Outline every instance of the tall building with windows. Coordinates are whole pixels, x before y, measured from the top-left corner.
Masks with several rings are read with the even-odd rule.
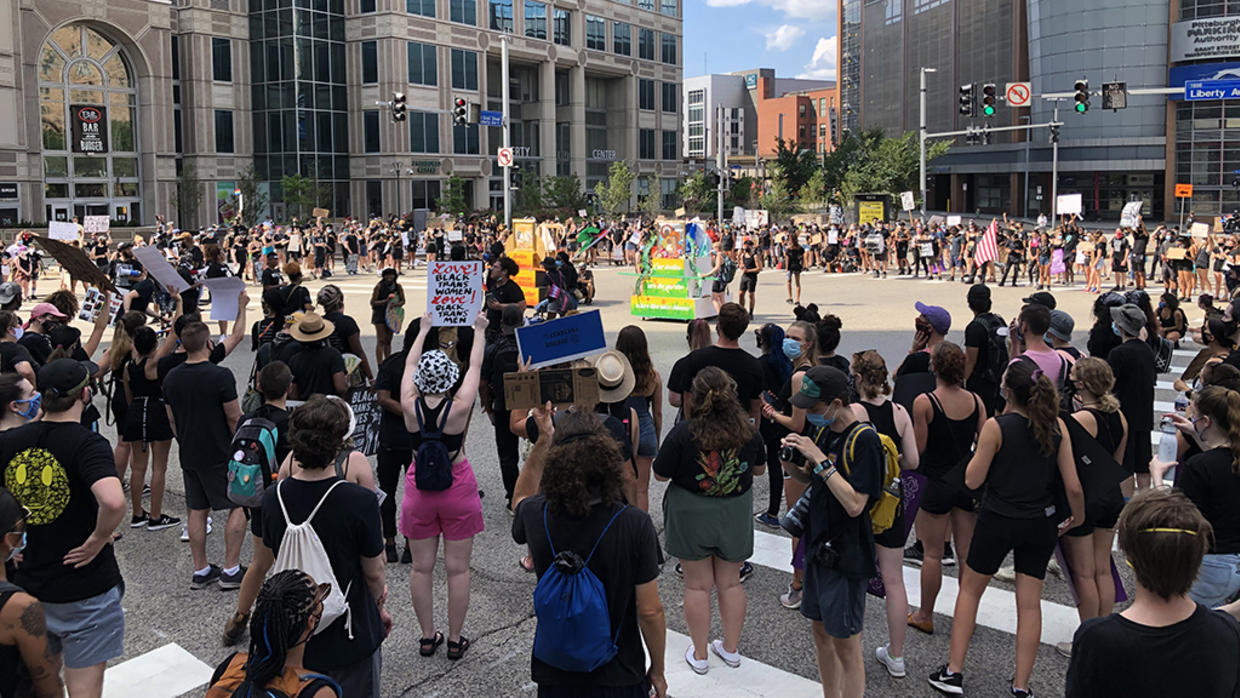
[[[626,160],[638,175],[637,194],[658,190],[672,208],[679,171],[683,0],[211,0],[113,0],[86,8],[70,0],[44,0],[14,7],[15,31],[0,36],[0,50],[16,68],[0,77],[0,167],[0,226],[101,214],[148,224],[161,213],[185,226],[213,223],[234,211],[233,190],[251,167],[277,218],[286,215],[282,178],[297,174],[312,180],[321,205],[337,214],[387,213],[434,207],[451,175],[463,178],[468,202],[474,208],[499,208],[503,184],[495,159],[501,128],[452,125],[451,105],[458,96],[486,110],[501,110],[501,37],[507,36],[510,50],[511,136],[518,165],[539,175],[576,175],[584,188],[604,179],[613,161]],[[395,122],[387,104],[397,92],[407,95],[408,119]]]

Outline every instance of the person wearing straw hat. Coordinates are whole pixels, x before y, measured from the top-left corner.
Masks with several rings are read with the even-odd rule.
[[[347,377],[342,353],[326,342],[335,330],[334,324],[316,313],[308,312],[290,329],[290,334],[300,348],[288,358],[287,362],[293,374],[293,382],[290,397],[304,400],[314,393],[343,396],[347,388]]]
[[[611,418],[604,422],[620,446],[622,458],[631,466],[631,475],[625,472],[623,490],[627,500],[632,504],[636,503],[636,478],[637,474],[636,455],[640,439],[639,419],[636,410],[629,406],[627,399],[631,394],[636,382],[635,375],[627,356],[616,350],[610,349],[596,356],[593,363],[599,382],[599,401],[594,411]]]

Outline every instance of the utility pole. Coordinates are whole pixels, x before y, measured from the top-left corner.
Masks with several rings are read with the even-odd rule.
[[[722,227],[723,221],[724,188],[726,165],[724,123],[724,108],[721,103],[717,108],[716,118],[717,126],[716,143],[717,141],[716,163],[718,174],[717,207],[717,215],[716,224]]]
[[[1051,209],[1050,224],[1053,228],[1055,224],[1057,212],[1057,204],[1058,178],[1057,173],[1058,165],[1059,143],[1059,138],[1055,136],[1052,140],[1052,188],[1050,200]],[[1052,122],[1059,123],[1058,115],[1060,98],[1053,98],[1054,109]]]
[[[509,73],[509,55],[508,36],[505,32],[501,37],[501,56],[502,102],[503,117],[502,126],[502,142],[504,148],[511,148],[510,133],[510,96]],[[511,203],[512,190],[510,173],[511,163],[503,168],[504,213],[505,229],[511,233],[512,224]]]
[[[926,94],[927,90],[926,79],[926,73],[937,72],[936,68],[922,67],[920,71],[920,78],[919,101],[920,106],[919,131],[919,175],[921,202],[921,213],[924,219],[926,211],[927,187],[926,158],[927,125],[926,104]]]

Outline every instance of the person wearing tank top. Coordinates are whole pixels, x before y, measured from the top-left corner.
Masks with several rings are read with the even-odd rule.
[[[1059,398],[1053,383],[1032,360],[1020,360],[1008,366],[1000,387],[1007,404],[1004,414],[986,421],[965,472],[965,487],[982,490],[981,510],[960,575],[960,586],[953,614],[949,661],[929,676],[929,683],[938,690],[952,695],[964,694],[964,662],[975,627],[980,599],[990,580],[1009,553],[1013,554],[1016,579],[1017,638],[1014,677],[1011,684],[1012,696],[1033,696],[1029,683],[1040,640],[1042,583],[1059,535],[1076,522],[1084,521],[1084,497],[1063,420],[1058,417]],[[1062,512],[1056,503],[1061,485],[1071,512]],[[1063,483],[1056,481],[1056,470]]]
[[[1119,514],[1124,504],[1120,486],[1118,481],[1102,492],[1085,491],[1086,519],[1080,525],[1067,531],[1061,540],[1071,571],[1078,598],[1077,610],[1081,621],[1111,614],[1115,601],[1115,587],[1111,572],[1111,551]],[[1065,419],[1074,421],[1106,452],[1112,454],[1117,463],[1122,463],[1127,440],[1127,423],[1119,409],[1118,401],[1111,392],[1115,381],[1110,366],[1100,358],[1088,357],[1076,362],[1069,371],[1069,380],[1075,390],[1075,401],[1081,408]],[[1055,647],[1060,654],[1070,657],[1072,642],[1060,642]]]
[[[950,551],[949,530],[956,542],[959,560],[967,557],[976,519],[976,504],[971,494],[958,484],[958,478],[948,478],[948,474],[963,464],[986,417],[986,412],[978,396],[964,388],[965,353],[957,344],[942,341],[931,353],[931,368],[936,380],[936,388],[915,398],[913,406],[913,421],[917,447],[920,454],[918,471],[925,477],[924,491],[915,520],[917,534],[924,551],[920,576],[921,602],[919,609],[908,616],[908,625],[929,634],[934,632],[933,611],[940,587],[944,559]]]
[[[890,438],[899,450],[901,470],[915,470],[920,462],[912,420],[905,408],[889,399],[891,389],[887,367],[881,355],[872,349],[854,354],[851,369],[860,400],[851,406],[857,419],[868,422],[881,434]],[[901,678],[906,674],[903,656],[904,644],[907,632],[908,602],[903,577],[902,552],[909,532],[902,506],[897,512],[894,525],[884,532],[875,536],[876,559],[885,592],[885,607],[889,636],[888,644],[876,648],[875,655],[893,678]]]
[[[49,644],[43,606],[36,598],[8,580],[5,562],[25,548],[26,534],[26,519],[29,514],[8,490],[0,486],[0,696],[32,695],[40,698],[63,695],[64,685],[60,677],[62,657],[58,648]]]

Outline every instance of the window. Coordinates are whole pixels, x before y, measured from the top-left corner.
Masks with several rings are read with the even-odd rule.
[[[620,22],[615,22],[613,26],[613,52],[618,55],[631,56],[631,24]]]
[[[232,63],[231,40],[226,38],[217,38],[213,37],[211,41],[212,45],[213,81],[232,82]]]
[[[471,154],[475,155],[479,154],[479,124],[470,124],[463,126],[453,126],[453,152],[456,154]]]
[[[903,5],[905,0],[887,0],[885,11],[885,24],[893,24],[899,22],[902,17],[902,13]]]
[[[361,43],[362,67],[362,80],[363,84],[373,84],[378,82],[377,47],[377,42],[373,41],[366,41]]]
[[[664,178],[660,180],[660,187],[662,198],[662,207],[665,209],[671,209],[677,207],[680,203],[678,193],[678,180],[675,178]]]
[[[606,36],[605,21],[600,17],[586,15],[586,48],[604,51],[606,50]]]
[[[407,42],[408,83],[412,84],[433,86],[437,85],[437,55],[435,46],[413,42]]]
[[[382,182],[378,180],[367,180],[365,184],[366,198],[366,210],[370,215],[375,216],[380,215],[383,210],[382,201]]]
[[[665,82],[662,85],[662,112],[673,113],[678,112],[678,84]]]
[[[655,60],[655,49],[654,30],[643,28],[639,28],[638,34],[639,40],[639,52],[638,57],[647,60]]]
[[[452,88],[476,91],[478,86],[477,52],[453,48],[451,52],[451,70],[452,74],[451,83]]]
[[[677,63],[677,43],[675,35],[667,33],[662,33],[662,55],[661,59],[663,63],[674,65]]]
[[[639,99],[639,109],[646,110],[654,110],[655,106],[654,91],[654,81],[651,80],[639,79],[638,85]]]
[[[571,46],[571,22],[569,10],[553,9],[554,43],[566,46]]]
[[[477,19],[476,0],[449,0],[450,21],[471,25],[476,25]]]
[[[376,12],[376,0],[360,0],[359,7],[359,12],[363,14]]]
[[[438,114],[413,111],[407,112],[410,131],[410,151],[414,153],[436,153],[440,151],[439,145]]]
[[[914,5],[914,13],[917,14],[936,7],[946,4],[948,0],[915,0]]]
[[[636,0],[636,5],[641,9],[653,11],[655,8],[655,0]]]
[[[639,129],[639,159],[655,159],[655,131],[652,129]]]
[[[215,151],[218,153],[234,153],[233,125],[233,112],[226,110],[214,110],[215,138]]]
[[[435,0],[406,0],[406,11],[409,13],[429,17],[436,17]]]
[[[677,132],[674,130],[662,130],[662,160],[677,160]]]
[[[379,110],[367,110],[363,112],[364,134],[364,152],[369,153],[376,153],[380,152],[380,135]]]
[[[179,37],[174,34],[171,38],[171,50],[170,54],[172,78],[175,81],[180,79],[180,66],[179,43]]]
[[[545,3],[531,0],[524,0],[524,13],[525,35],[532,38],[547,40],[547,7]]]
[[[677,16],[677,0],[661,0],[661,10],[663,14],[670,16]]]
[[[513,30],[513,0],[489,0],[489,25],[492,30],[511,33]]]
[[[806,104],[801,102],[798,106],[799,117],[806,117]]]

